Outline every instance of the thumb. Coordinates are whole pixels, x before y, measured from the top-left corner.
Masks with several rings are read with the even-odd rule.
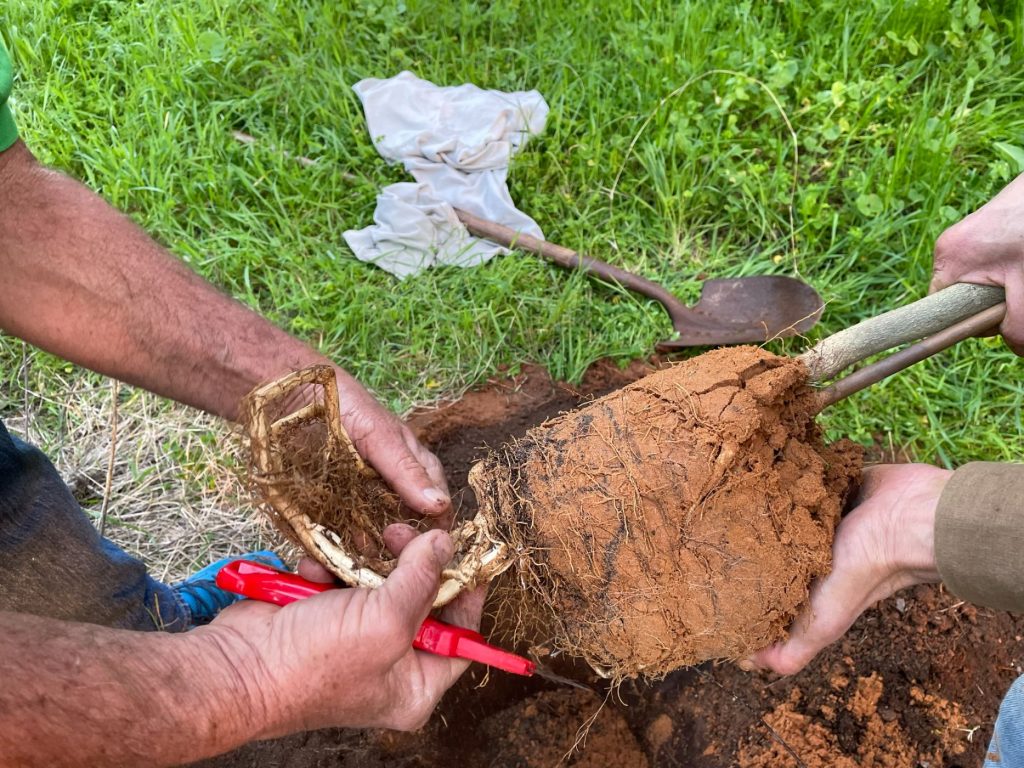
[[[454,546],[449,535],[445,531],[433,530],[418,536],[406,545],[402,551],[397,566],[381,586],[371,594],[382,617],[386,616],[397,623],[411,641],[429,613],[438,591],[441,571],[448,564],[454,552]]]
[[[385,428],[376,430],[372,440],[367,440],[359,446],[360,451],[373,467],[400,497],[405,505],[418,514],[444,519],[451,512],[451,499],[448,493],[443,467],[438,459],[428,450],[420,444],[408,429],[396,421]]]

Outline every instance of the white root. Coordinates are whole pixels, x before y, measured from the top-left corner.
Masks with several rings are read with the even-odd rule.
[[[333,457],[346,456],[364,477],[375,477],[377,473],[363,461],[342,425],[334,370],[325,364],[296,371],[257,389],[248,397],[249,429],[253,462],[256,472],[255,482],[260,486],[264,498],[290,530],[306,552],[346,584],[353,587],[375,588],[384,583],[384,577],[372,569],[359,564],[359,559],[347,550],[339,536],[311,519],[288,498],[280,439],[285,428],[298,423],[308,423],[319,420],[326,424],[328,436],[323,458],[325,462]],[[493,539],[488,519],[482,512],[450,532],[456,546],[456,560],[443,571],[438,594],[434,602],[435,608],[448,604],[463,591],[489,581],[508,568],[514,561],[508,546]],[[322,403],[314,402],[283,418],[272,420],[270,405],[306,386],[320,387],[323,395]]]

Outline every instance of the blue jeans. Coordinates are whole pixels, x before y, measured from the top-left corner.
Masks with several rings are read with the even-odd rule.
[[[39,450],[12,436],[0,421],[0,611],[18,612],[134,630],[184,631],[190,624],[190,612],[171,588],[149,577],[142,562],[132,557],[110,541],[100,536],[53,466]]]
[[[1013,683],[1002,702],[984,763],[984,768],[1011,768],[1024,767],[1024,674]]]

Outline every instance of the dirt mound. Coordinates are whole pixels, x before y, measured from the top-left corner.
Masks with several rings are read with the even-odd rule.
[[[541,692],[488,718],[481,726],[481,734],[487,745],[478,764],[499,768],[547,768],[554,766],[581,768],[648,768],[649,762],[621,712],[609,706],[595,693],[574,689]]]
[[[876,671],[851,682],[848,676],[838,674],[830,682],[836,693],[827,704],[819,704],[819,712],[826,722],[820,722],[801,711],[802,692],[794,687],[788,699],[780,703],[763,719],[776,737],[767,747],[755,741],[744,743],[738,751],[737,761],[740,768],[856,768],[863,765],[881,768],[899,768],[913,764],[940,765],[945,755],[960,755],[967,749],[962,736],[967,722],[956,704],[929,694],[915,686],[910,689],[913,705],[934,722],[939,739],[931,751],[922,752],[890,710],[880,711],[879,704],[884,692],[884,682]],[[863,731],[854,754],[846,753],[828,722],[836,723],[841,715],[851,720]],[[838,694],[851,687],[853,692],[844,702]]]
[[[469,480],[500,536],[520,549],[519,570],[550,610],[557,645],[617,678],[639,674],[655,676],[711,658],[737,658],[780,639],[807,598],[810,580],[828,571],[833,533],[846,495],[859,472],[860,452],[849,444],[826,447],[813,421],[814,405],[802,363],[751,346],[713,351],[655,373],[530,431],[524,439],[491,454]]]

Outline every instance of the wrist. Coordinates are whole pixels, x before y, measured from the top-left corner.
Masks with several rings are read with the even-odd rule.
[[[914,476],[910,478],[907,486],[898,503],[890,508],[889,533],[888,539],[891,547],[890,560],[907,585],[928,582],[938,582],[940,578],[936,560],[935,541],[935,518],[939,499],[952,471],[922,465],[913,467]]]
[[[256,647],[240,633],[232,629],[208,626],[174,637],[178,641],[176,668],[188,671],[189,690],[184,695],[187,705],[178,699],[175,707],[188,722],[184,723],[182,732],[190,732],[203,756],[219,754],[255,739],[278,735],[274,691]]]

